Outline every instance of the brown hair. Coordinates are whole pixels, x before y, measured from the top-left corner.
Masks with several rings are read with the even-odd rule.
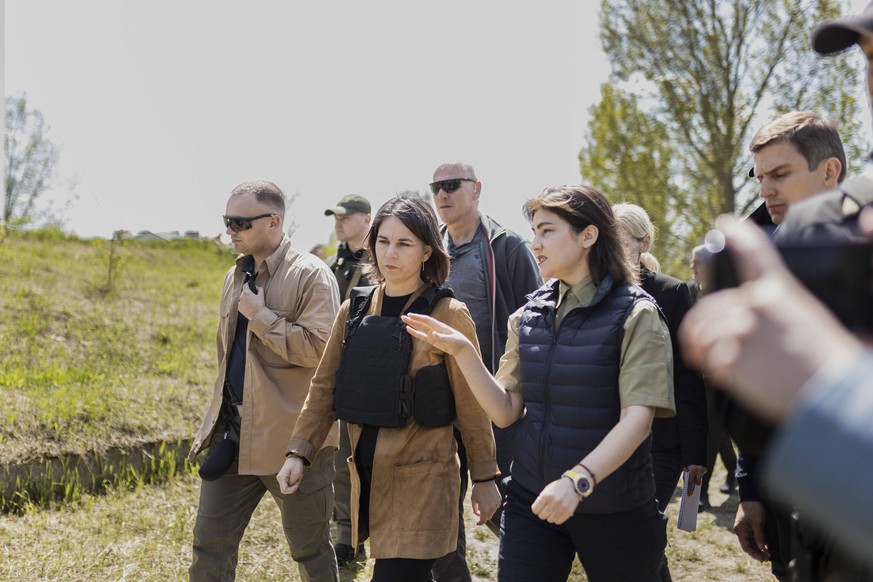
[[[750,144],[750,152],[755,153],[769,145],[786,141],[792,144],[805,159],[809,170],[813,171],[825,160],[833,157],[840,161],[841,167],[838,184],[844,180],[847,170],[846,156],[839,133],[835,125],[814,111],[794,111],[785,114],[768,123],[758,130]]]
[[[423,267],[422,280],[437,286],[443,285],[448,277],[450,266],[450,259],[440,235],[437,217],[432,207],[419,196],[405,195],[397,195],[381,206],[375,216],[366,238],[365,246],[373,261],[365,266],[363,272],[368,279],[376,283],[381,283],[385,280],[378,267],[376,259],[376,241],[382,223],[389,217],[396,217],[420,240],[433,250]]]
[[[588,267],[594,281],[598,286],[606,275],[611,275],[614,285],[637,283],[636,269],[632,266],[619,239],[618,226],[609,201],[605,195],[593,188],[584,185],[547,188],[538,196],[526,202],[523,208],[524,215],[531,223],[536,210],[547,210],[556,214],[566,221],[576,233],[581,233],[587,226],[594,225],[599,231],[598,237],[588,256]]]

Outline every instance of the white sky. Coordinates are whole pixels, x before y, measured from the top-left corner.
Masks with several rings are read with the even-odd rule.
[[[62,145],[59,179],[77,181],[75,200],[64,187],[50,194],[70,229],[82,236],[110,236],[114,230],[197,230],[210,237],[223,232],[221,218],[230,189],[248,179],[274,180],[288,194],[301,193],[291,210],[299,226],[293,241],[304,250],[327,240],[334,222],[322,212],[348,192],[367,196],[375,208],[400,189],[426,190],[436,166],[449,160],[473,163],[483,184],[481,209],[527,237],[529,228],[519,212],[523,201],[550,185],[579,182],[577,155],[582,145],[589,108],[610,71],[598,43],[596,1],[527,2],[446,0],[428,4],[403,0],[320,2],[263,1],[255,2],[91,0],[76,1],[6,0],[5,94],[26,93],[29,106],[43,112],[55,141]]]
[[[551,185],[580,182],[577,155],[583,144],[589,109],[610,72],[598,38],[599,19],[596,0],[511,1],[507,0],[447,0],[431,3],[391,0],[316,2],[273,0],[257,1],[5,0],[5,94],[26,93],[30,107],[41,111],[51,127],[50,136],[62,146],[57,188],[48,195],[69,229],[81,236],[110,236],[114,230],[196,230],[206,237],[224,233],[221,218],[230,189],[250,178],[273,180],[288,194],[301,194],[290,210],[299,226],[293,242],[304,251],[328,238],[334,222],[322,212],[348,192],[367,196],[375,208],[400,189],[425,191],[436,166],[449,160],[472,163],[484,185],[480,209],[527,237],[530,231],[520,212],[523,201]],[[64,184],[76,181],[75,197]],[[854,11],[866,0],[852,0]]]

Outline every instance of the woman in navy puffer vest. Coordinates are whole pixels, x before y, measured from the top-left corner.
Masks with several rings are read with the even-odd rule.
[[[524,211],[535,233],[531,247],[546,285],[528,296],[528,303],[510,317],[507,349],[495,378],[488,373],[467,337],[430,317],[413,314],[404,318],[412,335],[427,341],[455,357],[479,402],[498,427],[517,423],[512,469],[502,522],[498,580],[505,581],[564,581],[570,573],[574,556],[578,556],[590,581],[656,581],[666,541],[666,521],[656,506],[650,452],[652,418],[674,415],[671,342],[664,318],[650,296],[634,284],[636,272],[623,252],[610,202],[603,194],[585,185],[550,188],[525,204]]]

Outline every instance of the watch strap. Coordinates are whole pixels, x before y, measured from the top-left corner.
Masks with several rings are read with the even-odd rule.
[[[564,472],[562,476],[571,480],[575,491],[580,498],[586,498],[593,492],[594,486],[588,476],[570,469]],[[581,483],[585,483],[587,487],[581,485]]]

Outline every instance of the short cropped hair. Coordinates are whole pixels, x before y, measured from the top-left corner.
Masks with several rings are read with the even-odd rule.
[[[474,169],[472,165],[462,162],[457,162],[453,163],[445,163],[440,165],[434,172],[434,176],[441,171],[450,168],[455,168],[459,170],[463,177],[478,180]]]
[[[286,203],[284,194],[280,188],[274,183],[267,181],[249,181],[241,184],[234,188],[230,195],[236,195],[253,194],[259,204],[262,204],[276,214],[284,219]]]
[[[840,160],[841,168],[838,183],[843,182],[847,171],[846,154],[836,125],[814,111],[793,111],[779,117],[760,128],[750,143],[750,152],[755,153],[769,145],[786,141],[792,144],[805,159],[810,171],[818,167],[822,161],[832,157]]]

